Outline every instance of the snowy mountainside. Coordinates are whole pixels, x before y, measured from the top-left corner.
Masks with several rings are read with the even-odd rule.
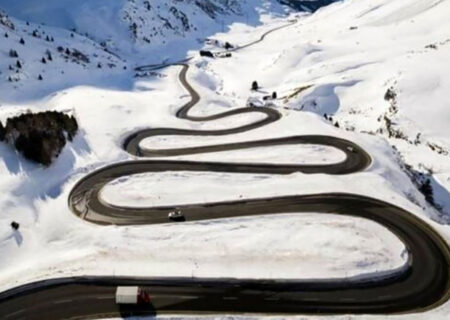
[[[450,54],[450,27],[448,16],[450,1],[446,0],[373,1],[349,0],[335,3],[301,20],[298,26],[279,34],[280,41],[274,39],[272,43],[254,50],[250,49],[235,59],[237,68],[244,65],[252,69],[237,80],[232,78],[235,68],[221,68],[223,61],[206,66],[213,75],[221,75],[223,91],[243,99],[248,97],[244,84],[257,80],[265,85],[268,92],[277,91],[283,99],[277,105],[301,112],[312,112],[322,116],[326,114],[333,117],[332,124],[337,124],[344,130],[379,136],[388,141],[396,149],[405,169],[422,189],[422,183],[428,179],[433,187],[435,206],[440,209],[444,220],[449,222],[450,212],[450,115],[447,96],[450,89],[450,85],[447,67]],[[261,63],[252,64],[255,60]]]
[[[223,31],[226,25],[238,21],[259,24],[260,10],[283,13],[285,9],[275,0],[266,0],[262,1],[252,0],[169,0],[118,0],[112,2],[108,0],[50,0],[45,2],[34,0],[17,1],[0,0],[0,7],[7,11],[11,15],[21,19],[76,31],[106,45],[110,50],[126,56],[145,58],[149,59],[153,56],[158,55],[165,57],[172,57],[182,44],[192,47],[198,45],[198,41],[216,32]]]
[[[59,89],[81,84],[87,85],[99,82],[113,84],[123,77],[124,69],[126,65],[123,60],[108,52],[99,44],[85,37],[63,29],[39,25],[18,20],[10,17],[4,12],[0,10],[0,96],[3,101],[14,100],[19,97],[25,100],[37,96],[42,97]],[[106,74],[104,69],[109,69]]]
[[[450,241],[449,213],[450,207],[450,144],[448,96],[450,81],[447,69],[450,52],[450,0],[348,0],[338,2],[313,14],[284,16],[285,9],[275,1],[253,0],[168,1],[150,0],[152,14],[148,14],[145,1],[75,0],[22,1],[0,0],[0,5],[13,17],[0,16],[0,121],[27,110],[74,110],[82,131],[72,144],[66,147],[52,166],[46,169],[25,160],[7,145],[0,144],[0,255],[9,258],[0,260],[0,280],[3,290],[33,280],[65,275],[100,274],[215,276],[308,277],[320,273],[324,276],[357,275],[392,270],[404,261],[402,245],[388,237],[390,232],[363,221],[336,217],[318,218],[316,214],[219,220],[212,222],[117,228],[113,226],[100,229],[73,216],[67,205],[68,194],[77,181],[95,169],[120,161],[136,159],[122,149],[124,138],[137,129],[167,127],[210,130],[229,128],[237,122],[236,118],[203,123],[180,121],[173,114],[190,99],[178,80],[179,67],[166,68],[144,78],[133,78],[132,66],[187,56],[187,50],[204,46],[197,38],[211,36],[222,41],[245,43],[257,40],[261,34],[294,18],[298,23],[269,36],[262,42],[233,54],[232,58],[211,60],[197,56],[190,63],[188,78],[203,98],[193,113],[206,114],[244,106],[250,97],[262,100],[262,96],[250,91],[251,82],[258,79],[264,95],[276,91],[280,98],[272,103],[284,115],[278,122],[255,130],[224,137],[172,137],[173,147],[257,140],[298,135],[330,135],[353,141],[368,151],[375,161],[367,170],[349,175],[273,175],[269,177],[210,174],[171,174],[131,177],[110,186],[109,195],[113,200],[173,204],[183,191],[188,201],[215,201],[326,192],[347,192],[382,199],[418,215]],[[185,156],[180,160],[228,161],[233,157],[238,160],[285,161],[287,156],[313,162],[318,157],[327,163],[340,161],[339,155],[314,148],[300,150],[300,155],[283,148],[263,152],[255,148],[242,153]],[[435,202],[443,208],[440,213],[434,209],[404,171],[408,168],[408,174],[423,173],[432,180]],[[450,303],[425,313],[388,316],[400,320],[448,319]],[[21,223],[20,237],[11,231],[9,224],[13,220]],[[73,56],[74,48],[89,57],[89,64]],[[363,319],[368,316],[348,315],[337,319]],[[199,7],[197,3],[212,3],[212,11]],[[52,54],[52,61],[41,62],[48,49]],[[69,49],[71,55],[58,51],[59,46]],[[21,80],[9,82],[8,77],[17,75]],[[16,50],[19,57],[9,57],[11,49]],[[377,320],[386,319],[386,315],[369,317]],[[324,120],[323,113],[333,117],[332,121]],[[258,119],[244,116],[244,121],[251,122]],[[166,148],[168,141],[159,137]],[[321,315],[319,319],[336,319]],[[154,31],[157,35],[145,40]]]
[[[42,97],[56,90],[78,85],[99,85],[103,87],[128,90],[132,85],[132,69],[137,65],[145,63],[158,63],[164,60],[185,58],[188,50],[200,48],[205,38],[218,32],[225,31],[225,26],[235,22],[247,22],[256,26],[261,24],[261,13],[284,14],[287,9],[274,0],[266,0],[262,2],[257,0],[209,0],[205,1],[185,0],[168,1],[122,0],[115,1],[101,0],[90,1],[58,0],[41,1],[27,0],[17,2],[0,0],[1,19],[0,24],[0,80],[0,92],[3,101],[26,101],[33,98]]]

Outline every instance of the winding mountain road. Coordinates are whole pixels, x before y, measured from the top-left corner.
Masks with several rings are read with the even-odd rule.
[[[437,232],[413,214],[391,204],[359,195],[338,193],[276,197],[212,203],[203,203],[146,208],[133,208],[114,206],[102,200],[99,193],[108,182],[123,176],[146,172],[175,171],[191,171],[241,173],[289,174],[295,172],[337,174],[349,174],[363,170],[371,164],[371,158],[364,150],[350,141],[328,136],[300,136],[178,149],[154,150],[142,148],[139,143],[145,138],[158,135],[178,135],[218,136],[248,131],[279,120],[281,115],[277,110],[265,108],[242,108],[204,117],[190,116],[189,112],[201,98],[187,80],[188,64],[182,63],[179,79],[191,96],[191,100],[177,112],[177,117],[191,121],[208,121],[246,113],[264,113],[265,119],[233,129],[203,131],[166,128],[147,129],[132,134],[124,143],[124,149],[138,158],[165,157],[278,145],[309,144],[330,146],[342,150],[346,155],[346,161],[327,165],[300,165],[204,162],[157,160],[139,160],[117,163],[91,173],[76,184],[69,197],[69,206],[77,216],[93,223],[104,225],[130,225],[168,223],[167,213],[179,206],[188,221],[271,214],[311,212],[341,214],[369,219],[386,227],[403,241],[409,253],[408,264],[400,271],[381,278],[360,277],[347,279],[317,280],[274,280],[183,278],[133,278],[100,276],[53,279],[29,284],[0,293],[0,318],[5,320],[18,319],[36,320],[89,319],[132,315],[221,313],[226,314],[290,314],[319,313],[324,314],[369,313],[378,314],[416,312],[437,307],[449,299],[450,285],[450,249]],[[114,293],[117,285],[138,285],[148,287],[153,304],[145,306],[119,306],[115,304]],[[265,36],[251,45],[263,40]]]

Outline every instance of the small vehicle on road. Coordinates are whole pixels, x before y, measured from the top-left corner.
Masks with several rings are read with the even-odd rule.
[[[355,148],[351,146],[348,146],[346,149],[350,152],[355,153]]]
[[[176,211],[169,212],[168,216],[169,220],[176,221],[185,221],[185,218],[182,212],[178,209],[174,210]]]
[[[119,286],[116,290],[115,300],[117,304],[150,304],[150,296],[148,292],[142,288],[138,286]]]

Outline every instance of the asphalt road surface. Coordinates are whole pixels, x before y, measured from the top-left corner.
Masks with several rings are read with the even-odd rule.
[[[187,221],[271,214],[312,212],[340,214],[370,219],[386,227],[403,241],[409,253],[408,263],[404,269],[381,278],[360,278],[320,280],[259,280],[241,279],[84,277],[54,279],[29,284],[0,293],[0,319],[54,320],[67,319],[96,319],[116,316],[170,314],[335,314],[361,313],[386,314],[424,311],[438,306],[449,299],[450,251],[445,241],[428,225],[411,213],[388,203],[358,195],[337,193],[252,199],[213,203],[200,203],[187,205],[145,208],[131,208],[114,206],[102,201],[98,193],[109,182],[120,177],[143,172],[185,171],[287,174],[295,172],[337,174],[349,174],[363,170],[371,164],[371,158],[363,149],[349,141],[327,136],[300,136],[197,147],[165,150],[148,150],[140,147],[140,142],[147,137],[159,135],[189,135],[218,136],[251,130],[280,120],[281,114],[275,110],[266,108],[241,108],[205,117],[190,116],[188,111],[199,102],[200,97],[187,80],[188,65],[183,63],[179,78],[193,99],[178,111],[177,117],[192,121],[208,121],[251,112],[265,113],[265,119],[241,127],[223,130],[199,131],[165,128],[148,129],[133,133],[124,143],[125,150],[138,157],[146,158],[181,155],[278,145],[309,144],[332,146],[346,153],[346,161],[328,165],[302,165],[201,162],[158,160],[138,160],[114,164],[91,173],[76,184],[69,197],[69,205],[74,214],[85,220],[101,225],[128,225],[169,223],[167,213],[177,207],[181,208]],[[144,306],[117,306],[114,299],[115,288],[119,285],[137,285],[146,287],[150,293],[152,304]],[[158,66],[144,66],[141,70],[162,67]],[[254,45],[265,38],[260,39],[250,44]]]

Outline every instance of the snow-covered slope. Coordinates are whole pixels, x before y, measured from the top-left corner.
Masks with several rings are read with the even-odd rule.
[[[205,1],[183,0],[162,1],[126,0],[111,1],[107,0],[50,0],[45,2],[34,0],[12,1],[0,0],[0,36],[0,89],[3,101],[14,101],[42,97],[56,90],[78,85],[100,85],[104,87],[129,90],[131,85],[131,74],[123,71],[132,69],[137,65],[144,63],[158,63],[164,60],[185,58],[187,50],[200,48],[205,38],[225,29],[233,22],[244,22],[256,26],[261,24],[261,13],[266,12],[273,14],[283,14],[287,9],[276,1],[240,0],[209,0]],[[10,50],[16,50],[20,57],[9,57]],[[86,59],[74,56],[74,50],[81,52]],[[38,81],[41,75],[44,83]],[[52,60],[47,59],[50,52]],[[21,65],[17,68],[17,59]],[[25,43],[21,44],[21,38]],[[42,58],[46,59],[44,64]]]
[[[127,81],[124,75],[131,76],[123,69],[128,67],[123,60],[108,52],[99,44],[85,37],[67,30],[24,22],[8,16],[4,11],[0,12],[0,39],[0,97],[2,101],[28,100],[37,97],[42,97],[59,89],[81,84],[92,85],[101,83],[105,86],[125,86]]]
[[[12,30],[8,23],[0,24],[0,120],[22,112],[52,109],[74,111],[82,131],[50,168],[44,169],[21,158],[8,146],[0,145],[0,256],[0,283],[2,289],[32,280],[72,274],[191,275],[283,277],[378,275],[399,267],[405,260],[404,248],[388,231],[364,220],[349,218],[288,215],[173,225],[98,228],[74,217],[67,206],[67,196],[76,181],[95,169],[108,164],[134,158],[122,150],[123,137],[139,128],[171,127],[192,129],[221,128],[256,120],[251,117],[204,123],[181,121],[173,115],[189,99],[177,79],[178,67],[167,68],[144,78],[133,78],[132,66],[195,55],[203,45],[196,38],[212,37],[241,45],[256,40],[264,32],[293,18],[277,1],[237,1],[225,12],[225,1],[209,1],[217,6],[210,14],[193,1],[150,1],[152,14],[142,1],[115,1],[112,7],[108,1],[0,1],[0,5],[24,21],[11,18],[16,27]],[[308,134],[325,134],[352,140],[370,153],[375,162],[366,171],[346,176],[292,174],[285,176],[166,173],[131,177],[108,186],[103,197],[108,201],[132,205],[211,201],[268,196],[325,192],[351,192],[378,198],[402,207],[420,216],[450,241],[449,213],[450,203],[450,144],[448,96],[450,81],[447,69],[450,52],[450,0],[347,0],[335,3],[311,15],[295,14],[299,21],[296,25],[270,35],[261,43],[236,53],[228,60],[192,59],[188,77],[202,96],[202,102],[193,110],[194,114],[216,113],[245,105],[249,97],[262,98],[249,90],[252,80],[258,80],[265,94],[277,91],[280,98],[274,102],[284,118],[269,126],[227,137],[207,137],[207,143],[223,143]],[[194,155],[182,159],[217,161],[290,161],[299,155],[288,149],[278,148],[279,155],[255,149],[226,154]],[[334,162],[342,160],[339,153],[309,145],[302,150],[302,162]],[[440,212],[428,203],[411,179],[418,171],[428,174],[432,182],[436,203],[442,206]],[[162,137],[144,142],[149,145],[187,146],[206,143],[198,137]],[[393,316],[394,319],[448,319],[449,303],[426,314]],[[90,63],[73,62],[57,49],[58,45],[78,49],[89,56]],[[16,74],[15,59],[8,57],[10,48],[16,49],[23,64],[19,82],[8,82],[8,76]],[[54,37],[54,42],[32,36],[33,29]],[[187,15],[189,23],[183,25],[183,18],[176,18],[170,5]],[[53,54],[53,62],[44,64],[40,61],[48,48]],[[14,233],[8,225],[14,220],[21,223],[20,233]],[[159,35],[149,43],[144,39],[154,28]],[[336,319],[366,319],[366,316],[344,316]],[[323,112],[334,117],[332,122],[323,119]],[[108,50],[118,53],[122,59],[104,50],[102,40]],[[298,246],[284,239],[295,239],[303,245]],[[137,25],[135,39],[131,28],[134,21]],[[66,28],[77,28],[73,38]],[[32,24],[45,20],[47,26]],[[394,94],[384,99],[389,88]],[[23,36],[26,46],[18,43]],[[42,73],[44,81],[35,80]],[[169,18],[170,28],[163,24]],[[106,66],[109,61],[117,66]]]
[[[267,92],[278,91],[281,98],[277,105],[301,112],[313,112],[321,116],[325,113],[333,116],[343,130],[360,132],[382,137],[398,150],[401,160],[409,167],[412,178],[421,183],[425,178],[419,174],[426,174],[434,188],[437,207],[441,207],[442,219],[448,220],[450,213],[450,126],[450,114],[447,95],[450,89],[450,78],[448,74],[448,58],[450,54],[450,24],[447,16],[450,11],[450,0],[370,1],[350,0],[335,3],[304,19],[294,28],[281,32],[269,42],[256,46],[236,56],[231,65],[226,60],[200,66],[212,76],[221,80],[216,90],[231,98],[248,99],[248,86],[254,79],[264,86]],[[244,66],[249,71],[241,74],[239,78],[232,77]],[[387,100],[388,88],[395,96]],[[227,40],[237,35],[224,35],[222,39]]]
[[[197,46],[202,39],[216,32],[223,30],[230,22],[237,21],[259,24],[259,9],[281,13],[285,10],[275,1],[262,1],[268,5],[262,6],[261,1],[249,0],[169,0],[118,0],[114,1],[106,0],[51,0],[47,1],[29,0],[18,1],[0,0],[0,8],[4,8],[11,15],[21,19],[76,31],[106,45],[108,49],[129,57],[138,55],[151,61],[152,56],[169,57],[174,57],[179,50]]]

